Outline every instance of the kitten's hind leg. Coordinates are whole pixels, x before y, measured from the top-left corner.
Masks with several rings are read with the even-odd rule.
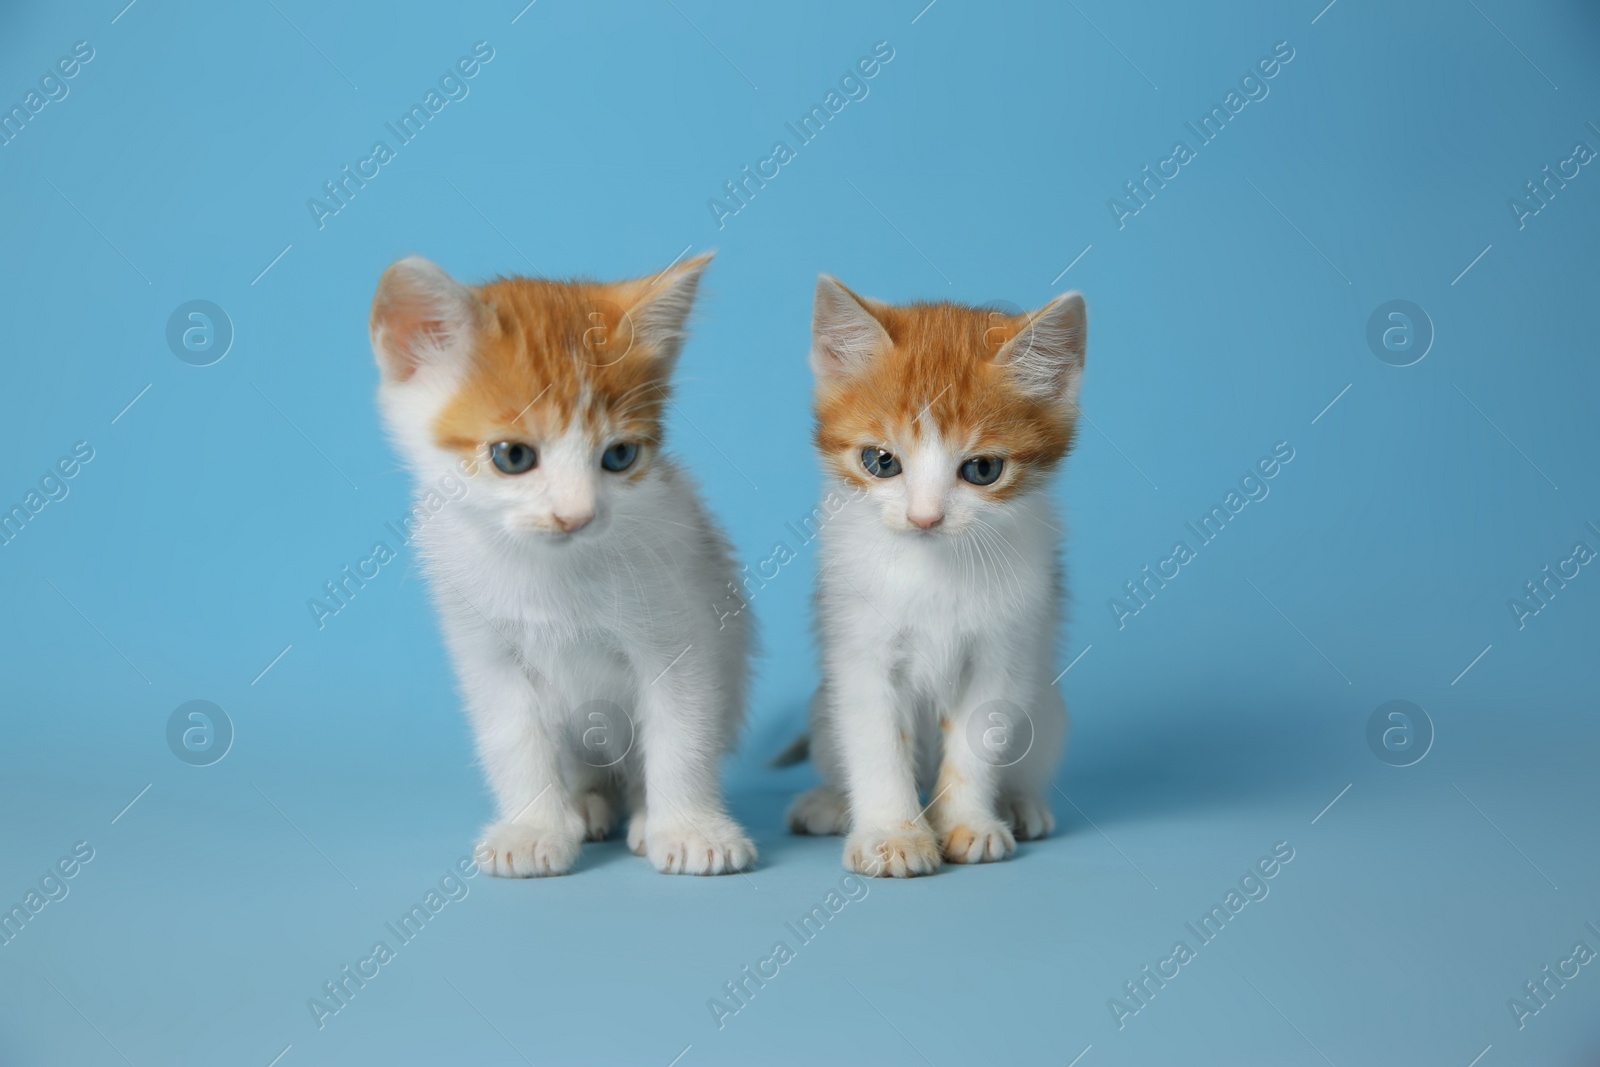
[[[581,749],[577,758],[569,758],[566,769],[577,808],[584,818],[587,841],[603,841],[608,839],[617,824],[622,807],[622,796],[625,780],[615,766],[594,764],[588,749]]]
[[[603,841],[607,839],[616,823],[616,807],[611,793],[606,790],[592,789],[580,793],[577,799],[578,806],[583,813],[587,830],[586,841]]]
[[[631,852],[641,857],[646,855],[645,838],[647,826],[647,810],[645,804],[642,771],[637,771],[629,777],[626,789],[629,817],[626,835],[627,846]]]
[[[850,825],[849,802],[842,791],[830,783],[824,783],[798,796],[788,809],[786,818],[788,827],[792,833],[803,835],[837,835],[847,833]]]
[[[637,855],[642,857],[646,855],[646,848],[645,839],[647,824],[645,811],[641,808],[630,815],[627,832],[627,844],[630,851]]]
[[[1015,839],[1019,841],[1037,840],[1047,837],[1054,829],[1054,818],[1048,801],[1044,796],[1018,792],[1002,795],[999,806],[1000,815],[1009,822]]]
[[[786,823],[792,833],[804,835],[836,835],[848,833],[850,825],[850,803],[843,789],[833,783],[844,780],[832,718],[829,687],[825,682],[813,694],[810,709],[809,755],[816,770],[823,780],[822,784],[796,797],[787,810]]]
[[[1004,769],[1000,788],[999,815],[1009,821],[1016,840],[1037,840],[1047,836],[1056,828],[1051,806],[1052,779],[1065,744],[1069,721],[1065,704],[1058,690],[1041,684],[1039,695],[1031,704],[1032,743],[1027,752],[1017,763]]]

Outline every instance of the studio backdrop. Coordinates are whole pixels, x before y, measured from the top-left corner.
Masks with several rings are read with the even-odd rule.
[[[0,1061],[9,1064],[1073,1064],[1584,1064],[1600,1053],[1600,861],[1594,849],[1600,602],[1595,239],[1600,236],[1600,14],[1579,0],[1157,2],[729,4],[704,0],[486,0],[464,4],[75,0],[0,13],[0,667]],[[664,442],[731,541],[737,609],[755,637],[746,721],[720,771],[728,808],[760,853],[748,870],[715,878],[663,877],[621,839],[588,844],[565,877],[495,879],[473,862],[476,836],[495,815],[419,551],[419,535],[456,489],[414,480],[380,420],[368,315],[384,269],[415,254],[467,285],[504,277],[646,279],[709,253],[663,414]],[[852,874],[837,839],[789,834],[783,812],[818,769],[771,763],[804,729],[820,666],[813,596],[834,510],[813,435],[812,321],[819,273],[886,305],[945,300],[1009,320],[1081,291],[1088,321],[1073,448],[1043,489],[1061,545],[1063,622],[1044,679],[1072,713],[1063,761],[1042,789],[1056,829],[998,861],[902,880]],[[979,559],[1001,599],[1016,576],[998,551]]]

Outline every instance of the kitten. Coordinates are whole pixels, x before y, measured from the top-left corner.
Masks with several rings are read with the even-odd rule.
[[[816,444],[823,462],[827,492],[848,500],[821,531],[817,599],[824,679],[812,703],[812,753],[825,783],[798,798],[788,813],[795,833],[847,833],[843,863],[858,873],[901,877],[929,873],[942,862],[974,863],[1005,859],[1020,839],[1042,838],[1054,828],[1047,794],[1066,735],[1067,717],[1053,665],[1061,592],[1059,540],[1044,485],[1072,445],[1086,338],[1086,309],[1079,293],[1064,294],[1031,315],[1013,315],[946,303],[893,306],[858,296],[824,274],[816,288],[810,361],[816,378]]]
[[[665,873],[720,874],[752,865],[756,848],[723,806],[717,769],[741,722],[747,681],[746,615],[719,607],[736,576],[728,544],[701,504],[693,484],[660,449],[668,382],[708,253],[648,278],[609,284],[504,278],[476,287],[464,287],[424,258],[404,258],[383,273],[369,323],[381,376],[379,403],[389,431],[416,476],[419,493],[460,469],[469,489],[430,518],[419,534],[425,565],[498,814],[477,848],[478,863],[491,874],[522,877],[566,873],[585,839],[605,839],[624,799],[629,809],[628,845]]]

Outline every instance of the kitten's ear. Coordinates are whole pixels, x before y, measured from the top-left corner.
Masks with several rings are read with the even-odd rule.
[[[632,298],[624,316],[631,331],[631,347],[640,347],[667,369],[676,361],[687,333],[686,322],[693,307],[702,274],[713,258],[715,252],[706,252],[667,268],[655,276],[630,283],[624,294]]]
[[[1016,334],[1002,346],[995,358],[996,363],[1010,367],[1018,382],[1025,390],[1044,399],[1076,407],[1086,348],[1086,307],[1081,294],[1074,291],[1061,295],[1039,310],[1030,314]]]
[[[891,346],[890,338],[865,301],[846,288],[830,275],[820,274],[815,292],[812,328],[813,342],[810,357],[812,370],[819,381],[851,376],[867,365],[879,354]]]
[[[372,347],[385,380],[403,383],[424,367],[448,367],[466,359],[477,331],[483,327],[489,310],[471,290],[457,282],[436,265],[422,257],[412,256],[395,262],[382,275],[373,302],[369,324]]]

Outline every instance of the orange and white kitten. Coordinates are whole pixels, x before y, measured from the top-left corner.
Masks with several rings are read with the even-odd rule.
[[[422,555],[498,814],[476,850],[479,867],[501,876],[562,875],[574,865],[583,840],[607,837],[623,800],[631,811],[627,843],[665,873],[719,874],[749,867],[757,850],[724,807],[717,771],[742,719],[747,677],[747,636],[743,615],[718,610],[736,576],[728,544],[699,501],[695,487],[661,450],[663,407],[707,254],[648,278],[609,284],[506,278],[466,287],[423,258],[404,258],[384,272],[372,306],[371,341],[381,372],[379,404],[391,435],[416,476],[419,495],[461,470],[468,492],[440,509],[419,531]]]
[[[1012,315],[947,303],[894,306],[858,296],[824,274],[816,287],[810,362],[816,378],[816,444],[824,464],[825,490],[851,499],[821,530],[817,599],[824,679],[813,701],[811,753],[825,782],[796,800],[787,818],[799,833],[847,833],[843,863],[858,873],[902,877],[932,872],[944,859],[965,864],[1004,859],[1021,839],[1044,837],[1054,826],[1047,795],[1065,739],[1067,718],[1053,663],[1061,600],[1059,536],[1046,491],[1046,481],[1072,446],[1087,317],[1081,295],[1065,293],[1034,314]]]

